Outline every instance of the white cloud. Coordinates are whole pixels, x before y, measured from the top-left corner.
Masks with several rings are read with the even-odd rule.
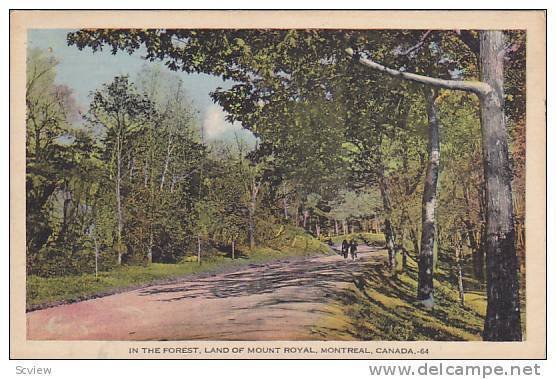
[[[243,129],[240,122],[231,123],[225,120],[226,113],[225,113],[220,106],[212,104],[207,107],[203,117],[202,124],[206,143],[207,142],[223,142],[227,143],[235,140],[236,137],[245,142],[254,148],[256,142],[256,138],[249,130]]]
[[[206,140],[211,141],[224,138],[228,135],[242,131],[241,124],[237,122],[232,124],[225,120],[225,112],[217,105],[211,105],[206,109],[203,121],[203,128]]]

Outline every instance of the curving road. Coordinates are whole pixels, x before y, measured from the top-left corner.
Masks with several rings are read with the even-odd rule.
[[[104,297],[27,313],[27,325],[28,339],[39,340],[304,340],[326,340],[328,336],[316,327],[325,317],[330,316],[330,307],[342,292],[365,267],[382,263],[385,259],[384,251],[359,245],[359,259],[346,261],[339,255],[287,259],[263,264],[254,264],[240,268],[236,271],[204,277],[188,277],[171,284],[157,285]]]

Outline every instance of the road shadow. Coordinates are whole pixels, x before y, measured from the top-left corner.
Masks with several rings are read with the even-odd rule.
[[[165,302],[170,302],[196,298],[213,299],[219,299],[272,293],[285,288],[303,288],[298,299],[295,294],[289,299],[271,299],[271,303],[261,302],[257,307],[274,306],[290,302],[321,302],[325,301],[338,291],[338,285],[352,283],[354,279],[354,272],[359,271],[366,265],[378,265],[383,264],[374,256],[365,255],[355,260],[331,259],[324,261],[320,261],[316,259],[304,260],[281,261],[262,265],[253,265],[242,270],[210,277],[182,281],[178,284],[155,286],[138,291],[141,296],[149,296],[163,294],[169,295],[155,300]]]

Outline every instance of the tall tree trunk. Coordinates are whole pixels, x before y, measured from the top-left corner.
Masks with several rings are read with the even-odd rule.
[[[248,208],[248,237],[251,250],[255,248],[255,215],[256,209],[257,197],[261,184],[262,183],[258,182],[253,177],[251,188],[251,196]]]
[[[152,230],[150,230],[149,233],[149,245],[147,255],[147,264],[151,264],[153,260],[153,254],[154,236]]]
[[[119,136],[117,142],[117,153],[116,151],[117,158],[116,189],[117,216],[117,254],[117,262],[119,266],[122,262],[122,241],[123,219],[122,211],[121,190],[121,155],[122,145],[121,136]]]
[[[129,177],[130,181],[132,181],[134,176],[135,163],[135,159],[133,158],[130,159],[129,170]]]
[[[385,170],[381,169],[381,173],[379,181],[380,190],[383,203],[383,207],[385,215],[384,224],[384,230],[385,236],[386,246],[388,253],[388,261],[389,267],[392,273],[395,273],[396,264],[396,260],[395,239],[393,228],[390,219],[392,210],[388,187],[387,179],[385,177],[384,171]]]
[[[418,264],[419,268],[419,274],[417,297],[426,307],[434,307],[433,270],[434,272],[434,249],[436,229],[436,220],[435,215],[437,195],[437,186],[439,170],[440,154],[440,143],[439,128],[440,128],[435,101],[438,93],[434,90],[426,89],[426,97],[429,127],[428,132],[429,139],[428,143],[429,159],[425,180],[422,204],[422,226],[421,245]]]
[[[419,231],[414,228],[410,228],[410,236],[413,247],[413,248],[415,255],[419,256],[420,252],[420,250],[419,241],[417,236]]]
[[[232,256],[232,260],[235,260],[235,240],[232,240],[231,252]]]
[[[95,234],[93,233],[95,232],[91,233],[94,244],[95,252],[95,278],[98,278],[98,266],[99,250],[98,243]]]
[[[170,191],[172,194],[174,191],[174,190],[176,182],[176,177],[174,172],[172,172],[172,177]]]
[[[511,184],[512,177],[508,155],[508,140],[504,116],[504,96],[503,92],[504,76],[503,68],[504,52],[504,39],[502,31],[480,31],[480,53],[481,79],[490,85],[492,90],[481,97],[481,116],[483,140],[483,150],[487,205],[486,230],[487,295],[488,301],[483,336],[486,341],[522,341],[520,313],[518,262],[516,253]]]
[[[250,203],[248,214],[248,233],[249,245],[251,249],[254,249],[255,245],[255,223],[254,210],[252,205]]]
[[[388,253],[388,265],[392,273],[395,273],[396,265],[396,259],[395,240],[393,228],[389,218],[386,218],[384,224],[386,245]]]
[[[461,305],[464,306],[465,302],[464,291],[463,281],[462,262],[462,243],[456,240],[455,247],[455,259],[456,263],[455,267],[458,287],[459,296]]]
[[[339,233],[338,223],[336,219],[334,219],[334,225],[335,235],[338,235]]]
[[[167,146],[166,153],[165,161],[163,170],[160,183],[160,190],[162,191],[164,187],[166,177],[170,161],[170,159],[173,147],[172,144],[172,138],[173,136],[171,132],[169,134]]]
[[[69,211],[72,200],[72,194],[69,188],[67,180],[65,180],[64,183],[63,195],[64,195],[63,209],[63,213],[62,224],[58,233],[58,237],[57,239],[59,243],[65,242],[67,230],[69,226],[69,218],[70,220]]]
[[[201,238],[199,234],[197,237],[197,242],[198,247],[197,252],[197,261],[200,266],[201,262]]]

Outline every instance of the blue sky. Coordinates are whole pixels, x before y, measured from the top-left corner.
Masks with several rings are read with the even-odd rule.
[[[139,52],[131,55],[120,52],[113,56],[108,50],[92,53],[91,49],[78,50],[75,46],[67,46],[66,39],[67,33],[73,30],[53,29],[34,29],[28,31],[28,43],[30,48],[52,49],[53,54],[59,61],[56,78],[57,84],[64,84],[73,89],[77,101],[84,110],[89,102],[89,93],[98,88],[103,84],[111,81],[113,77],[122,74],[128,74],[133,77],[146,65],[162,65],[158,63],[152,63],[142,59]],[[231,85],[216,77],[203,74],[187,74],[179,71],[178,75],[183,79],[187,92],[200,112],[199,118],[208,141],[229,140],[236,132],[243,139],[249,142],[253,142],[254,138],[250,132],[242,129],[239,123],[231,124],[224,120],[225,114],[219,105],[214,104],[208,93],[219,87],[227,88]]]

